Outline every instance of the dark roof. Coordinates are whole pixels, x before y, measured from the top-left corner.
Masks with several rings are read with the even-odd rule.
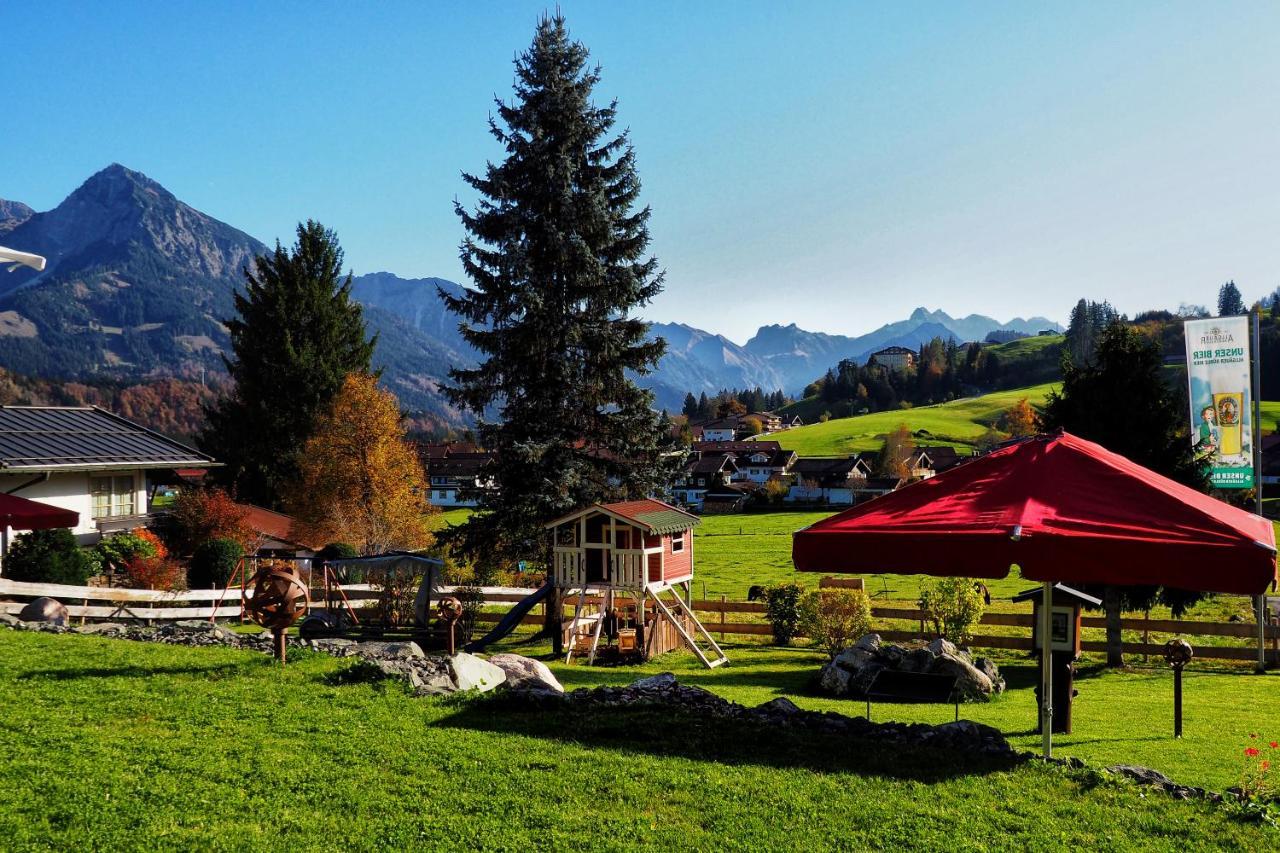
[[[487,452],[476,452],[472,453],[452,453],[442,458],[428,460],[427,471],[428,476],[447,477],[468,477],[478,475],[494,458],[494,454]]]
[[[686,470],[691,473],[711,474],[718,473],[728,466],[734,471],[738,469],[731,457],[715,455],[707,457],[692,457],[686,464]]]
[[[848,480],[852,471],[862,465],[861,461],[856,455],[845,458],[821,458],[813,457],[797,459],[789,472],[801,479],[812,479],[827,487],[838,486]]]
[[[781,446],[779,442],[772,440],[764,441],[698,441],[693,443],[692,450],[706,455],[732,453],[754,452],[762,448],[769,450],[780,450]]]
[[[69,470],[120,467],[177,468],[206,467],[216,464],[210,456],[97,407],[38,407],[0,406],[0,468],[11,470]]]
[[[437,460],[460,454],[473,454],[479,452],[479,447],[469,442],[446,442],[444,443],[423,443],[419,445],[420,454],[430,460]]]
[[[599,511],[618,517],[642,527],[647,528],[649,532],[663,535],[688,530],[700,524],[700,518],[664,502],[653,499],[642,499],[604,504],[596,504],[547,523],[544,527],[553,527],[592,511]]]
[[[1081,591],[1057,582],[1053,587],[1053,598],[1065,597],[1076,600],[1087,606],[1097,607],[1102,605],[1102,600]],[[1042,600],[1043,590],[1040,586],[1017,594],[1012,598],[1012,602],[1037,601]]]
[[[906,355],[915,356],[916,352],[903,346],[893,345],[877,351],[871,354],[871,357],[882,355]]]
[[[900,478],[884,477],[873,477],[866,480],[864,484],[860,484],[858,490],[879,491],[892,491],[902,486],[904,481]]]
[[[933,464],[933,470],[941,472],[961,463],[964,459],[952,446],[932,446],[924,448]]]

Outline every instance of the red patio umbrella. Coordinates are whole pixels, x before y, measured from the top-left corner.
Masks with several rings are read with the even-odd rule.
[[[1046,619],[1052,582],[1168,586],[1192,590],[1258,595],[1276,580],[1276,550],[1272,523],[1170,480],[1092,442],[1064,433],[1029,439],[824,520],[794,534],[793,561],[799,571],[896,573],[987,578],[1004,578],[1016,564],[1024,577],[1045,582]]]
[[[26,530],[48,529],[65,527],[74,528],[79,524],[79,513],[24,498],[0,492],[0,560],[7,556],[8,544],[8,533],[9,529]]]

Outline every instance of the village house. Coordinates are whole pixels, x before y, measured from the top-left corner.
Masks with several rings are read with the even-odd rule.
[[[473,507],[479,504],[477,493],[494,488],[494,480],[485,472],[495,458],[492,452],[476,451],[472,452],[449,452],[436,459],[428,458],[427,471],[430,487],[429,501],[432,505],[442,507]]]
[[[903,371],[915,365],[916,353],[911,349],[900,346],[890,346],[871,354],[868,361],[874,360],[878,364],[895,371]]]
[[[0,411],[0,490],[78,513],[80,523],[71,531],[83,545],[95,544],[105,534],[147,526],[151,519],[151,499],[157,487],[194,477],[216,464],[210,456],[98,407],[47,407],[1,406]]]
[[[833,506],[850,506],[854,504],[854,489],[865,483],[872,473],[872,469],[864,459],[856,454],[846,458],[798,458],[791,468],[792,483],[784,500],[789,503],[809,503]]]
[[[701,509],[708,490],[728,485],[740,473],[732,457],[715,455],[704,458],[693,455],[688,459],[672,490],[674,500],[684,506],[696,509]]]
[[[794,451],[783,449],[777,441],[766,440],[762,441],[742,441],[694,442],[692,452],[699,457],[728,456],[733,459],[743,479],[760,485],[772,478],[780,478],[786,475],[797,457]]]
[[[739,429],[740,421],[738,417],[726,417],[706,422],[701,425],[701,441],[710,442],[735,441]]]

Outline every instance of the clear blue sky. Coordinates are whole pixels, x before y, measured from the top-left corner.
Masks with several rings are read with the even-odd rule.
[[[643,313],[652,319],[685,321],[744,341],[760,323],[791,322],[816,330],[854,334],[904,316],[916,305],[999,316],[1042,314],[1062,320],[1077,297],[1108,298],[1122,311],[1212,302],[1221,281],[1233,277],[1250,300],[1280,285],[1280,3],[979,3],[571,2],[559,6],[604,70],[600,98],[616,97],[636,145],[655,251],[668,272],[667,291]],[[163,2],[6,0],[0,6],[6,112],[0,123],[0,195],[48,210],[93,172],[114,160],[147,173],[189,203],[266,241],[290,236],[295,221],[311,216],[338,230],[353,269],[461,279],[453,198],[469,198],[458,174],[501,154],[485,130],[492,97],[510,93],[513,55],[527,46],[544,3]]]

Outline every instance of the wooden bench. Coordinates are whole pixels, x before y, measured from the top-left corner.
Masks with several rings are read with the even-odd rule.
[[[942,704],[955,703],[955,719],[958,720],[959,695],[957,689],[958,677],[953,675],[904,672],[885,669],[876,674],[866,691],[867,719],[871,720],[871,704],[873,700],[902,703]]]

